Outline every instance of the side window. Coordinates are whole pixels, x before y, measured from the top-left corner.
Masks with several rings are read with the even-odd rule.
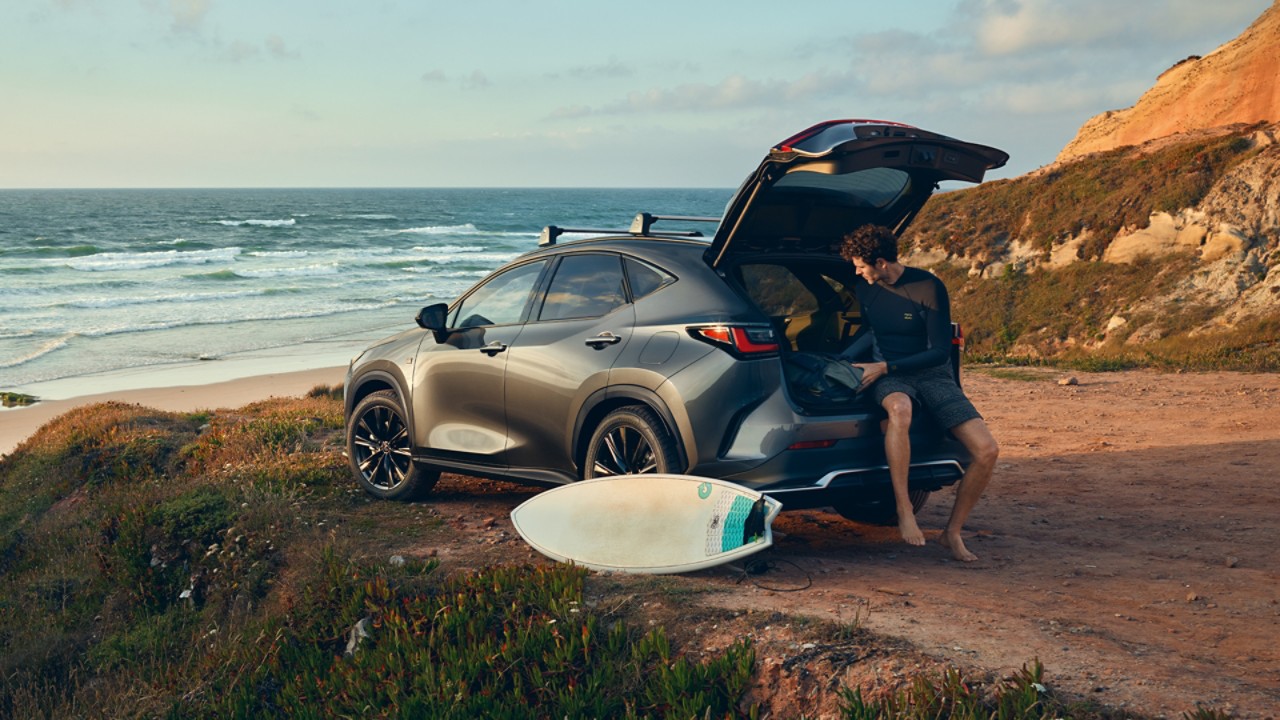
[[[819,308],[819,304],[812,291],[808,288],[785,266],[768,264],[753,264],[741,266],[743,287],[754,302],[768,315],[778,317],[787,317],[815,312]]]
[[[596,317],[604,315],[626,303],[620,257],[611,254],[585,253],[566,256],[562,259],[548,290],[540,315],[539,320],[554,320]]]
[[[545,264],[545,261],[523,265],[491,278],[465,298],[455,310],[453,328],[464,328],[481,326],[514,324],[519,322]]]
[[[648,295],[666,285],[675,281],[674,277],[664,271],[642,262],[628,257],[625,261],[626,269],[632,292],[633,300],[637,300]]]

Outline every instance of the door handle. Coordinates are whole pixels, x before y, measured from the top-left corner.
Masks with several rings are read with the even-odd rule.
[[[606,331],[595,337],[590,338],[585,341],[586,345],[594,349],[599,350],[608,345],[614,345],[621,342],[622,338],[610,332]]]
[[[499,341],[493,341],[478,349],[482,352],[492,357],[508,349],[508,345]]]

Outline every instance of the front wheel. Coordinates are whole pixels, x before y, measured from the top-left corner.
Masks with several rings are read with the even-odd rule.
[[[889,526],[896,525],[898,521],[896,505],[891,488],[887,488],[871,497],[854,500],[842,500],[831,505],[840,515],[847,519],[870,524]],[[931,492],[926,490],[909,491],[913,512],[918,513],[928,500]]]
[[[404,413],[394,392],[383,390],[370,394],[357,404],[348,421],[346,437],[348,458],[357,482],[366,492],[381,499],[398,500],[413,500],[426,495],[438,481],[441,472],[423,466],[413,460],[411,452],[411,440]]]
[[[630,406],[617,409],[607,415],[593,433],[588,445],[583,465],[583,479],[619,475],[654,473],[678,473],[683,469],[675,442],[663,423],[653,411],[644,406]]]

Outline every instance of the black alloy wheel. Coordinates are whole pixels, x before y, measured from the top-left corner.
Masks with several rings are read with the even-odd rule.
[[[366,492],[383,499],[408,500],[420,497],[430,491],[439,479],[439,471],[423,467],[412,459],[411,440],[404,414],[394,393],[388,389],[370,394],[357,404],[350,417],[347,430],[347,447],[350,464],[358,482]]]
[[[583,479],[619,475],[655,473],[677,473],[681,470],[675,443],[665,426],[653,411],[644,406],[628,406],[612,411],[597,427],[589,442],[583,464]]]

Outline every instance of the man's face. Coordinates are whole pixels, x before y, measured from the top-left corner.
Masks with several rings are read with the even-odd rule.
[[[875,263],[868,263],[861,258],[853,258],[853,264],[857,274],[870,284],[874,284],[884,278],[884,267],[889,264],[882,258],[876,260]]]

